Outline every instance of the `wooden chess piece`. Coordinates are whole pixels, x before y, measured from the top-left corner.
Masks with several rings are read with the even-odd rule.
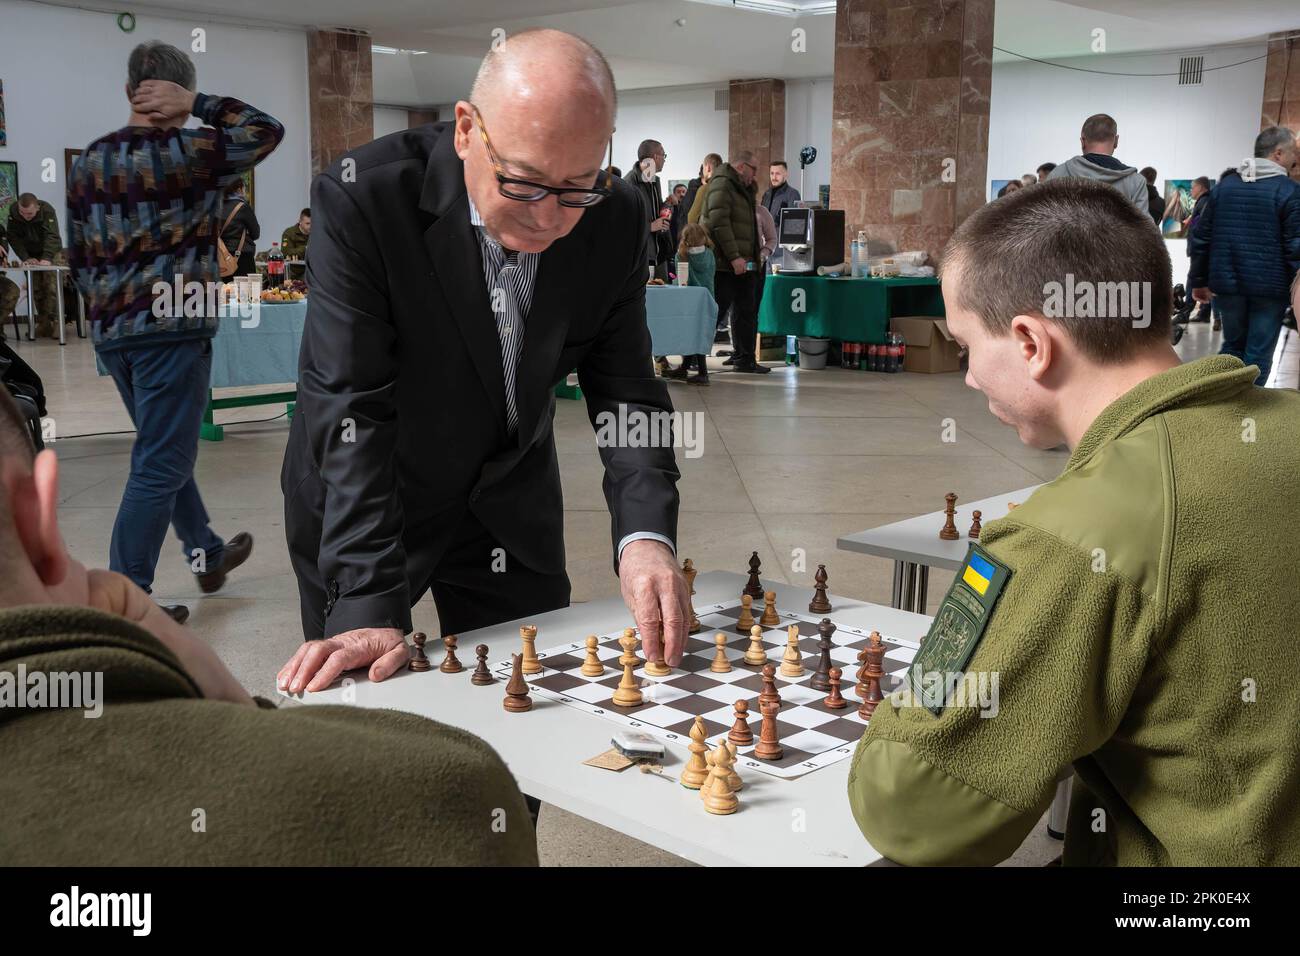
[[[973,520],[970,528],[968,534],[970,538],[978,540],[982,529],[981,522],[982,512],[979,510],[973,510]]]
[[[781,699],[776,687],[774,666],[769,662],[762,668],[762,689],[758,698],[760,713],[764,704],[770,701],[775,703],[780,707]]]
[[[836,629],[836,625],[827,618],[823,618],[818,627],[819,634],[818,649],[820,654],[817,668],[808,685],[813,689],[820,691],[830,691],[829,675],[832,665],[830,654],[832,647],[832,636]]]
[[[585,641],[586,651],[585,658],[580,670],[582,676],[595,677],[602,676],[606,670],[597,653],[598,641],[597,636],[592,635],[587,637]]]
[[[652,660],[648,659],[643,671],[647,676],[663,678],[672,675],[672,670],[666,663],[663,656],[666,650],[662,626],[660,626],[660,646],[659,655]],[[645,642],[643,638],[642,644],[644,652]]]
[[[706,800],[709,791],[714,780],[712,772],[717,754],[716,750],[711,751],[706,748],[704,759],[707,770],[706,779],[699,789],[699,793],[702,800]]]
[[[432,669],[432,664],[428,659],[424,648],[428,636],[423,632],[417,632],[412,635],[413,647],[412,655],[408,663],[408,669],[414,672],[426,672]]]
[[[780,625],[780,619],[775,604],[775,592],[771,591],[767,591],[764,595],[765,608],[759,622],[763,627],[775,627]]]
[[[728,739],[734,743],[743,746],[750,746],[754,740],[753,732],[748,723],[748,702],[742,699],[736,701],[734,705],[735,721],[728,735]]]
[[[690,742],[688,746],[690,755],[678,781],[686,788],[699,790],[709,775],[705,755],[709,749],[705,743],[706,734],[703,717],[697,716],[689,733]]]
[[[443,639],[446,653],[444,659],[439,666],[439,670],[444,673],[458,673],[463,670],[463,666],[456,655],[456,649],[458,638],[454,635],[446,635]]]
[[[867,693],[867,685],[866,681],[867,675],[867,647],[865,646],[858,652],[857,659],[860,665],[857,674],[857,683],[854,688],[855,695],[861,700],[865,700]],[[872,635],[878,635],[873,630]]]
[[[628,627],[623,630],[623,634],[618,642],[623,651],[618,660],[618,665],[621,667],[630,662],[635,666],[639,661],[635,653],[636,641],[636,632],[634,628]],[[625,643],[630,640],[632,644]]]
[[[752,596],[742,594],[740,615],[737,621],[736,630],[742,634],[749,634],[750,630],[756,623],[752,614]]]
[[[733,669],[725,650],[728,638],[723,633],[719,632],[715,634],[715,653],[709,669],[712,673],[727,673]]]
[[[787,635],[788,639],[780,668],[780,672],[783,677],[794,678],[803,677],[804,669],[802,661],[802,654],[799,646],[800,632],[798,624],[791,624],[788,629]]]
[[[762,628],[755,624],[750,630],[750,642],[743,658],[746,663],[752,666],[759,666],[767,663],[767,654],[761,638]]]
[[[749,576],[748,581],[742,592],[754,599],[762,599],[764,592],[760,581],[761,563],[756,550],[749,560]]]
[[[809,605],[809,612],[824,615],[831,613],[832,607],[827,595],[828,583],[828,576],[824,564],[819,564],[815,577],[815,592],[812,600]]]
[[[945,523],[939,534],[939,538],[943,540],[959,540],[959,533],[955,525],[955,506],[958,496],[950,491],[945,497],[946,504],[945,511]]]
[[[522,656],[518,654],[512,654],[512,674],[506,686],[506,696],[503,702],[505,710],[512,713],[529,711],[534,706],[529,694],[529,688],[523,676],[522,669]]]
[[[520,633],[523,644],[523,674],[528,675],[541,673],[543,669],[536,652],[536,639],[538,630],[536,626],[530,625],[520,626]]]
[[[478,644],[475,649],[477,662],[471,677],[471,683],[480,686],[490,685],[496,682],[488,667],[487,658],[489,650],[487,644]]]
[[[878,632],[872,632],[871,641],[864,650],[866,658],[866,693],[862,695],[862,702],[858,710],[858,716],[869,720],[877,706],[884,697],[881,687],[881,681],[884,675],[883,668],[885,649]]]
[[[728,779],[729,785],[733,793],[739,792],[743,786],[743,780],[735,769],[735,765],[738,757],[736,745],[725,739],[719,742],[719,748],[725,747],[728,751]]]
[[[695,595],[694,582],[698,572],[694,567],[692,560],[688,558],[683,562],[683,573],[687,583],[690,597],[688,598],[689,606],[689,628],[688,633],[693,634],[698,633],[702,626],[693,606],[693,596]]]
[[[832,709],[841,709],[846,707],[849,702],[842,696],[840,687],[842,671],[837,667],[832,667],[829,672],[830,694],[822,701],[826,707]]]
[[[780,706],[770,701],[761,707],[762,723],[759,741],[753,753],[756,758],[767,760],[779,760],[783,755],[783,750],[778,741],[776,723],[776,718]]]
[[[635,680],[633,673],[634,668],[639,659],[635,655],[636,638],[627,629],[620,641],[625,653],[620,659],[623,666],[623,674],[619,684],[614,693],[612,700],[615,705],[629,708],[641,705],[644,700],[642,693]]]
[[[703,800],[706,811],[713,814],[726,815],[736,812],[739,802],[730,785],[730,755],[726,746],[719,746],[710,755],[710,772],[707,781],[707,790],[703,791]]]

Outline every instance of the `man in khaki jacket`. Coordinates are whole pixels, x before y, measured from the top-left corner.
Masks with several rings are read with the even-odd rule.
[[[1064,472],[1009,514],[989,516],[954,580],[904,682],[877,707],[853,759],[848,792],[857,821],[874,848],[904,864],[993,864],[1012,854],[1048,806],[1060,777],[1076,771],[1064,850],[1065,864],[1218,865],[1300,865],[1300,657],[1295,652],[1300,556],[1300,394],[1255,387],[1256,368],[1224,354],[1182,365],[1169,344],[1171,282],[1168,254],[1145,213],[1104,183],[1053,179],[982,208],[963,223],[944,250],[943,287],[949,330],[969,352],[968,384],[986,393],[990,410],[1035,449],[1067,445],[1073,451]]]

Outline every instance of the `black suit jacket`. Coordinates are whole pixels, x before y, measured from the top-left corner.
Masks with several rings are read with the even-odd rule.
[[[519,429],[508,438],[501,352],[450,124],[431,124],[384,137],[354,151],[314,179],[308,316],[300,353],[298,399],[282,474],[290,552],[313,555],[326,598],[325,637],[359,627],[410,627],[410,610],[467,511],[471,512],[518,562],[543,573],[563,573],[565,559],[561,484],[553,434],[554,386],[576,368],[594,427],[600,412],[672,412],[666,388],[653,372],[645,315],[646,225],[641,199],[630,185],[616,180],[612,197],[586,211],[572,232],[541,254],[516,385]],[[678,470],[672,448],[601,448],[614,546],[628,533],[648,530],[676,540]],[[355,162],[355,181],[344,181],[340,171],[347,160]]]

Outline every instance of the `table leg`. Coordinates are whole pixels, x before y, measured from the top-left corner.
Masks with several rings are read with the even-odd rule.
[[[904,610],[912,610],[914,590],[916,565],[911,562],[903,562],[901,606]]]
[[[1058,782],[1056,793],[1049,812],[1047,827],[1048,835],[1055,839],[1063,840],[1065,835],[1070,798],[1072,775]]]
[[[200,433],[200,437],[205,440],[216,442],[225,440],[223,427],[214,423],[214,411],[212,401],[212,390],[208,389],[208,401],[205,408]]]
[[[891,607],[899,609],[903,608],[902,601],[902,587],[904,568],[903,562],[896,559],[893,563],[893,573],[891,589]]]
[[[35,341],[36,337],[36,331],[34,297],[34,287],[31,269],[25,270],[28,303],[28,341]]]
[[[78,288],[77,292],[78,302],[78,336],[83,339],[87,337],[86,328],[85,306],[84,297]]]
[[[929,566],[925,565],[920,565],[918,571],[918,581],[915,599],[915,609],[916,613],[927,614],[927,601]]]
[[[53,273],[56,284],[57,314],[56,319],[59,331],[59,340],[61,346],[66,346],[66,341],[64,317],[64,305],[62,279],[61,273],[57,271]]]

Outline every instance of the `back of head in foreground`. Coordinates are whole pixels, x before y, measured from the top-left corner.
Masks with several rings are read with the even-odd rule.
[[[0,859],[11,865],[534,864],[536,852],[531,818],[508,771],[491,748],[470,734],[408,714],[346,707],[274,708],[254,704],[213,652],[124,577],[104,570],[88,570],[68,554],[57,525],[58,464],[51,450],[35,455],[20,415],[8,393],[0,388],[0,768]]]
[[[983,532],[941,603],[919,659],[924,675],[956,676],[889,696],[875,712],[850,771],[850,796],[863,833],[884,855],[903,863],[992,863],[1008,857],[1042,816],[1063,773],[1077,771],[1063,857],[1067,863],[1220,865],[1300,862],[1300,697],[1285,690],[1300,682],[1300,660],[1291,652],[1300,603],[1292,578],[1300,556],[1293,503],[1300,498],[1300,396],[1254,387],[1254,369],[1218,354],[1183,365],[1168,345],[1171,267],[1151,220],[1103,183],[1053,180],[984,206],[956,231],[944,255],[943,286],[949,328],[970,353],[968,384],[987,393],[990,410],[1036,449],[1066,444],[1073,451],[1064,471],[1007,514],[984,515]]]

